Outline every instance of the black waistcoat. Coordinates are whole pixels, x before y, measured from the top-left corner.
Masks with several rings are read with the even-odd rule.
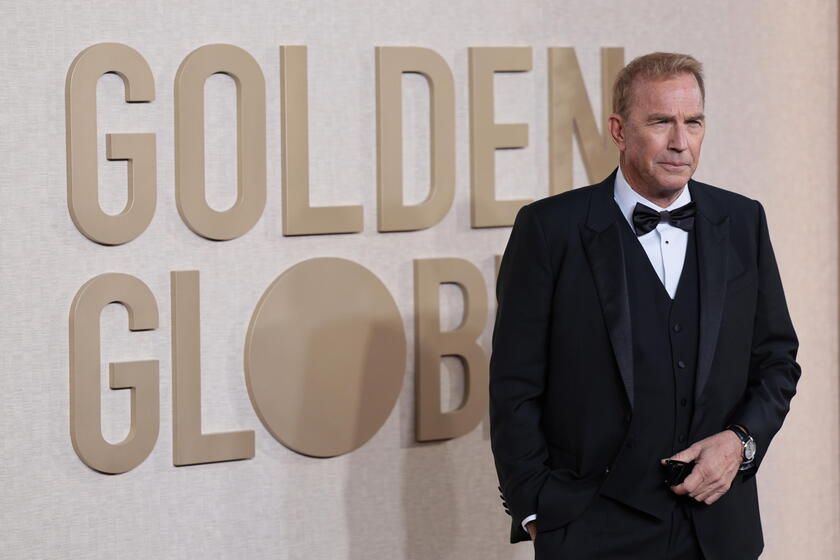
[[[633,349],[634,398],[633,415],[625,442],[613,465],[601,492],[630,506],[663,519],[667,517],[678,498],[664,483],[660,461],[689,446],[688,436],[693,412],[699,324],[698,266],[694,231],[689,232],[685,259],[675,298],[671,299],[654,270],[643,248],[622,216],[621,227],[631,318]]]

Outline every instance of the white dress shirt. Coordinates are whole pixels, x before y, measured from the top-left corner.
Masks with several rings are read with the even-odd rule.
[[[672,299],[674,298],[683,267],[686,252],[688,237],[688,232],[664,222],[660,222],[655,229],[637,238],[645,251],[657,275]],[[616,177],[614,189],[614,198],[632,230],[633,226],[632,214],[636,204],[640,203],[659,212],[664,210],[673,211],[691,202],[691,196],[686,184],[681,193],[667,208],[662,208],[646,199],[636,192],[627,182],[619,167]]]
[[[674,299],[683,267],[687,246],[688,232],[661,221],[655,229],[637,238],[648,257],[656,273],[670,297]],[[662,208],[641,196],[628,184],[619,166],[614,187],[614,198],[635,236],[632,217],[636,204],[640,203],[659,212],[664,210],[673,211],[691,202],[691,197],[687,184],[679,196],[666,208]],[[535,513],[523,519],[522,526],[526,531],[526,524],[537,519]]]

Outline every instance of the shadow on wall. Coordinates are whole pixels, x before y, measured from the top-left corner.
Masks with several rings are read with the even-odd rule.
[[[454,466],[450,454],[453,448],[445,442],[417,443],[414,439],[414,389],[411,377],[412,368],[408,368],[402,394],[407,396],[400,411],[399,428],[399,448],[366,445],[349,454],[345,494],[348,529],[348,553],[346,557],[350,560],[421,560],[455,558],[458,525]],[[364,410],[369,395],[363,395],[359,409]],[[377,377],[376,372],[365,369],[365,377]],[[376,361],[367,358],[366,367]],[[368,346],[371,352],[375,351],[374,346]]]
[[[349,457],[346,497],[349,547],[348,560],[391,560],[397,558],[408,560],[420,560],[458,558],[456,547],[458,526],[455,479],[456,475],[450,455],[452,448],[444,443],[429,443],[401,450],[397,459],[397,450],[393,450],[394,463],[377,467],[374,455],[360,450]]]
[[[456,556],[456,545],[458,526],[458,512],[456,500],[457,490],[455,486],[456,475],[451,455],[452,446],[442,442],[423,444],[406,450],[401,487],[402,506],[405,523],[405,559],[410,560],[425,560],[431,558],[442,559]]]

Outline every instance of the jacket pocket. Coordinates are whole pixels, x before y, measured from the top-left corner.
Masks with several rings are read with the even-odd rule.
[[[550,463],[549,468],[554,469],[561,469],[576,472],[578,463],[577,456],[566,450],[549,442],[547,442]]]

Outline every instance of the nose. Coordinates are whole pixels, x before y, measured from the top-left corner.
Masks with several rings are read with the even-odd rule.
[[[686,126],[682,123],[677,123],[672,127],[671,131],[668,148],[673,151],[682,152],[688,148],[687,133]]]

